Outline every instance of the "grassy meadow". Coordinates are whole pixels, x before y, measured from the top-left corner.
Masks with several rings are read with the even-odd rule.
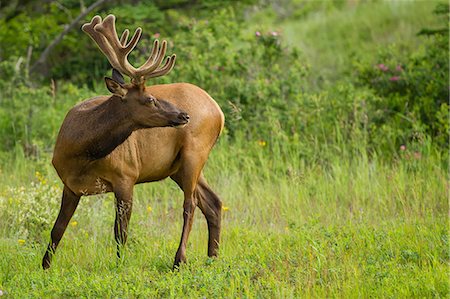
[[[226,99],[216,98],[226,113],[227,127],[212,152],[204,171],[208,183],[223,201],[223,216],[220,252],[217,259],[207,258],[207,225],[201,211],[197,209],[187,251],[188,262],[173,272],[172,265],[183,225],[183,194],[176,184],[170,180],[136,186],[128,241],[122,259],[117,260],[113,233],[115,211],[113,194],[83,197],[62,239],[49,270],[42,271],[41,261],[49,240],[50,232],[59,210],[62,185],[51,165],[51,143],[67,110],[82,99],[105,92],[103,87],[88,88],[65,84],[56,96],[48,85],[32,93],[10,87],[13,101],[20,102],[22,94],[36,102],[55,101],[47,109],[39,108],[33,114],[36,123],[19,124],[25,128],[34,127],[33,132],[27,132],[41,149],[38,155],[30,155],[19,141],[0,153],[0,298],[446,298],[450,298],[449,263],[448,150],[417,128],[414,137],[399,145],[388,140],[391,136],[384,125],[387,146],[379,150],[374,144],[375,133],[368,126],[342,121],[339,101],[348,99],[351,120],[366,117],[368,112],[354,98],[373,95],[366,91],[348,91],[341,81],[352,81],[355,53],[373,56],[396,41],[404,52],[421,47],[417,32],[420,28],[440,24],[432,14],[434,1],[371,1],[330,9],[326,0],[317,8],[314,1],[280,1],[314,6],[303,15],[290,15],[281,20],[267,8],[249,12],[250,25],[242,30],[253,36],[257,30],[280,30],[285,47],[298,47],[311,70],[292,106],[299,113],[283,114],[299,120],[298,125],[313,128],[284,132],[276,115],[266,114],[268,124],[258,132],[233,129],[246,120],[239,120],[237,101],[231,107]],[[327,106],[329,102],[337,117],[329,121]],[[0,121],[0,131],[6,135],[8,123]],[[4,120],[9,113],[5,108],[0,114]],[[319,95],[306,95],[325,87]],[[13,126],[12,134],[19,134],[20,128]],[[4,93],[0,105],[7,106]],[[402,131],[401,124],[392,131]],[[339,88],[330,87],[339,81]],[[5,147],[11,142],[2,139]],[[376,100],[386,99],[377,95]]]
[[[207,229],[205,220],[198,209],[188,248],[188,262],[178,271],[170,270],[182,228],[182,193],[172,181],[137,186],[135,190],[135,206],[131,224],[129,242],[122,260],[116,260],[113,238],[114,207],[112,195],[83,198],[59,247],[51,269],[45,272],[39,267],[52,223],[57,216],[61,186],[52,171],[45,176],[26,164],[21,173],[7,179],[14,183],[3,183],[0,205],[2,210],[0,277],[2,289],[10,297],[60,298],[65,297],[117,298],[156,297],[261,297],[265,298],[296,297],[446,297],[449,291],[448,270],[447,173],[435,153],[425,157],[408,156],[408,149],[392,165],[362,156],[345,161],[337,157],[325,165],[313,165],[299,158],[299,152],[284,153],[282,144],[231,144],[223,141],[218,144],[207,165],[206,176],[223,201],[223,230],[220,256],[217,260],[206,258]]]

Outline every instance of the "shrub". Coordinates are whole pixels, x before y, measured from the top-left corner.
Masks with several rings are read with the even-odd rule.
[[[356,86],[367,87],[376,95],[381,98],[376,101],[370,102],[371,130],[374,134],[381,136],[386,134],[395,139],[396,146],[413,141],[419,141],[429,134],[441,148],[448,147],[448,134],[449,130],[448,115],[449,84],[448,63],[448,34],[432,34],[423,37],[423,46],[410,53],[404,53],[400,45],[381,50],[376,57],[357,62],[355,75],[357,79]]]
[[[18,187],[10,188],[0,196],[0,219],[9,227],[5,227],[5,232],[11,233],[11,236],[21,239],[27,239],[31,241],[42,241],[43,233],[48,230],[52,226],[55,219],[55,213],[58,209],[62,192],[60,188],[56,185],[50,185],[46,179],[38,172],[36,172],[36,181],[32,182],[26,187]]]
[[[394,137],[397,145],[416,140],[419,135],[432,135],[438,145],[445,147],[448,143],[448,123],[447,119],[448,111],[448,73],[447,68],[448,58],[443,45],[448,43],[448,38],[435,36],[424,41],[425,45],[415,53],[405,55],[395,47],[380,52],[374,63],[359,64],[357,72],[358,85],[369,88],[381,99],[370,103],[372,131],[384,130],[388,127],[396,132]]]

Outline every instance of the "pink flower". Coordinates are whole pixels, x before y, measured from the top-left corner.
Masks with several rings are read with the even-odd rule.
[[[405,151],[406,150],[406,146],[405,145],[401,145],[400,148],[401,151]]]
[[[415,152],[414,154],[414,158],[417,160],[419,160],[421,157],[421,153],[419,152]]]
[[[160,33],[156,32],[158,33],[156,33],[152,36],[155,38],[159,38],[160,37]]]
[[[381,71],[385,72],[389,70],[388,66],[387,66],[383,64],[378,64],[377,66]]]
[[[260,37],[261,35],[262,34],[258,31],[256,31],[255,34],[256,37]]]
[[[272,31],[271,33],[272,37],[273,35],[274,37],[279,35],[278,32],[274,31]]]
[[[399,72],[402,72],[403,70],[404,69],[400,66],[402,65],[397,65],[395,70]]]
[[[398,76],[394,76],[389,79],[389,80],[393,82],[399,81],[400,79],[400,77]]]

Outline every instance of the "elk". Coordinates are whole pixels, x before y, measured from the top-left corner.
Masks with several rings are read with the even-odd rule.
[[[186,83],[177,83],[145,86],[145,79],[166,75],[173,67],[177,56],[169,56],[161,67],[166,51],[167,43],[155,41],[150,56],[142,66],[135,68],[128,61],[127,56],[134,49],[140,38],[142,30],[138,28],[128,42],[129,30],[125,30],[119,40],[115,26],[115,16],[109,15],[103,20],[97,15],[81,29],[91,37],[109,61],[113,68],[112,78],[105,78],[107,89],[113,94],[109,96],[99,96],[86,100],[75,106],[68,112],[61,126],[55,145],[52,163],[64,185],[60,210],[51,232],[51,239],[42,261],[42,266],[45,270],[51,266],[51,259],[82,196],[114,192],[116,207],[114,231],[118,258],[121,248],[126,242],[133,201],[133,189],[135,184],[157,181],[170,177],[184,192],[183,225],[180,243],[174,259],[174,268],[186,260],[186,246],[193,222],[194,211],[197,205],[206,218],[208,229],[208,256],[217,256],[221,229],[221,201],[208,185],[202,174],[202,170],[212,149],[224,127],[224,116],[218,104],[202,88]],[[125,83],[121,73],[131,78],[131,83]]]

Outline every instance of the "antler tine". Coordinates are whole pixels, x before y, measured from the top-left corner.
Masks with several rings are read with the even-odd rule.
[[[126,45],[128,38],[129,34],[129,30],[127,29],[125,29],[121,36],[120,41],[121,45],[124,46]]]
[[[156,39],[153,44],[152,49],[151,55],[150,56],[144,64],[143,66],[148,66],[151,62],[152,64],[158,54],[159,50],[159,41]]]
[[[146,76],[146,78],[152,78],[162,76],[170,72],[174,66],[176,60],[176,56],[174,53],[172,56],[168,57],[163,67],[162,67],[156,71],[154,71]]]
[[[125,46],[124,50],[124,54],[125,56],[127,55],[134,49],[138,42],[140,38],[142,33],[142,30],[139,26],[134,33],[129,43]],[[126,59],[125,61],[127,62]]]

